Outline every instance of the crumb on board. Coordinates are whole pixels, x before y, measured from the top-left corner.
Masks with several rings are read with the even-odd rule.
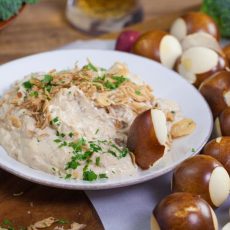
[[[13,196],[18,197],[16,196],[21,196],[25,193],[22,191],[21,192],[17,192],[13,193]]]
[[[28,227],[27,226],[27,230],[35,230],[47,228],[54,224],[54,223],[58,223],[59,221],[60,220],[53,217],[49,217],[45,219],[44,219],[33,224]],[[80,224],[76,222],[73,222],[70,227],[71,228],[65,229],[68,230],[81,230],[85,228],[87,226],[84,224]],[[58,230],[65,230],[64,226],[57,226],[53,229]],[[0,230],[2,230],[1,228]]]

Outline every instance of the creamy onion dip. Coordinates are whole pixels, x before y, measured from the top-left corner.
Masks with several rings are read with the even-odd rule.
[[[0,143],[11,157],[33,168],[68,179],[81,179],[89,181],[135,175],[138,169],[133,155],[126,147],[127,136],[130,125],[137,115],[148,109],[155,108],[161,109],[165,114],[174,118],[168,120],[168,129],[176,121],[182,118],[180,110],[176,103],[163,99],[154,98],[151,87],[143,82],[136,76],[130,72],[126,65],[121,63],[116,63],[108,70],[95,66],[90,62],[81,68],[75,66],[72,70],[58,71],[53,70],[47,73],[33,73],[13,85],[10,90],[3,95],[0,102]]]

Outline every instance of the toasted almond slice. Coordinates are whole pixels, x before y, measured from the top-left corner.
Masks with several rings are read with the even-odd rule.
[[[188,135],[190,134],[195,130],[196,126],[195,122],[191,119],[184,118],[186,119],[183,119],[174,124],[173,125],[171,129],[171,134],[172,138],[176,138]]]

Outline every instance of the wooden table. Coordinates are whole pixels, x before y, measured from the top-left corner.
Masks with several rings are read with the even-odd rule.
[[[5,219],[11,220],[15,226],[27,226],[37,221],[50,216],[67,220],[71,222],[75,221],[86,224],[88,230],[101,230],[103,227],[100,220],[89,201],[83,192],[79,191],[68,191],[59,189],[49,188],[20,179],[4,171],[0,170],[0,223]],[[0,32],[0,64],[4,63],[13,59],[31,54],[54,49],[78,39],[90,39],[92,36],[80,33],[70,26],[65,17],[65,0],[45,0],[36,5],[28,6],[12,25]],[[156,28],[167,29],[174,18],[183,12],[199,5],[201,0],[186,1],[176,0],[150,0],[141,0],[142,2],[145,14],[144,22],[134,26],[133,28],[144,31]],[[101,38],[114,38],[116,34],[102,35]]]

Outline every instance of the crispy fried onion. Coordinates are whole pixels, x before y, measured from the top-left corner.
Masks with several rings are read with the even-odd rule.
[[[52,71],[48,73],[52,78],[48,85],[38,78],[34,76],[29,80],[32,86],[27,92],[23,101],[22,98],[21,93],[17,93],[13,101],[13,104],[29,111],[31,116],[36,120],[36,126],[41,129],[43,129],[49,125],[51,117],[48,110],[49,102],[62,88],[69,88],[72,86],[77,86],[85,95],[88,98],[98,107],[107,109],[110,106],[127,104],[137,114],[145,110],[150,108],[154,99],[151,88],[147,85],[139,85],[132,82],[127,79],[114,89],[109,89],[104,82],[109,81],[109,83],[116,83],[112,75],[108,74],[103,78],[95,76],[95,72],[89,71],[83,68],[84,69],[78,70],[74,69],[73,71],[59,72]]]

